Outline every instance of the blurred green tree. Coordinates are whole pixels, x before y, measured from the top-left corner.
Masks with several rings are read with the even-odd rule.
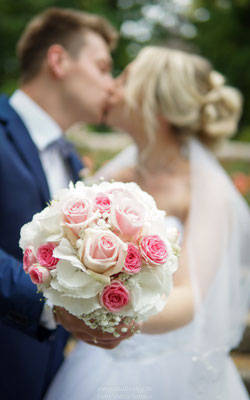
[[[250,75],[248,71],[248,65],[250,65],[250,26],[248,22],[250,11],[250,0],[110,0],[0,0],[0,52],[1,56],[0,71],[0,91],[9,94],[18,86],[18,67],[15,53],[16,43],[28,21],[35,15],[48,7],[55,6],[75,8],[85,11],[104,15],[121,33],[119,44],[113,55],[114,59],[114,75],[119,74],[126,64],[135,57],[138,51],[146,44],[158,43],[194,50],[211,60],[214,66],[228,78],[228,82],[241,90],[245,99],[244,114],[242,120],[241,138],[250,139]]]
[[[16,48],[16,43],[28,21],[36,14],[44,10],[48,7],[56,6],[72,8],[77,8],[82,10],[105,15],[108,15],[109,20],[119,29],[119,14],[116,5],[116,0],[109,0],[108,2],[104,0],[38,0],[34,1],[30,0],[22,0],[18,1],[14,0],[0,0],[0,18],[1,22],[0,27],[0,38],[1,36],[0,47],[1,60],[0,67],[0,91],[9,94],[16,88],[18,76],[18,65],[15,52]]]
[[[250,75],[249,71],[250,59],[250,26],[249,22],[250,10],[250,4],[249,0],[219,0],[215,1],[205,0],[196,0],[194,4],[192,12],[190,15],[192,22],[197,28],[197,34],[193,40],[195,44],[199,49],[201,54],[208,58],[213,64],[215,68],[221,72],[227,77],[228,83],[233,85],[240,89],[244,97],[244,111],[240,126],[245,127],[240,137],[250,140],[250,129],[245,128],[250,125]]]

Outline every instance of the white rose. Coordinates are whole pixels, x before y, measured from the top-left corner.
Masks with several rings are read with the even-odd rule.
[[[52,303],[57,306],[61,306],[67,310],[72,314],[78,317],[82,316],[81,315],[90,313],[101,307],[99,300],[99,295],[89,299],[83,298],[75,298],[70,295],[62,295],[62,293],[50,287],[51,288],[45,288],[43,292],[44,296]]]
[[[131,290],[131,302],[134,312],[139,314],[146,318],[161,311],[166,303],[166,298],[169,294],[171,290],[172,286],[172,276],[167,270],[165,266],[162,266],[155,269],[145,267],[137,274],[133,276],[133,286]]]
[[[52,206],[48,206],[41,212],[34,215],[32,221],[24,225],[21,230],[19,245],[23,250],[27,247],[32,245],[36,252],[39,247],[42,243],[49,242],[56,242],[60,240],[63,236],[63,230],[61,225],[62,215],[61,211],[57,208]]]
[[[173,244],[177,244],[179,239],[179,233],[177,229],[177,228],[172,227],[172,228],[167,229],[167,237],[169,241]]]

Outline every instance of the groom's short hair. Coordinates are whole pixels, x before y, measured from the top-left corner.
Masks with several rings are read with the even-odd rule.
[[[115,47],[118,36],[117,32],[107,20],[103,17],[98,15],[82,12],[77,10],[53,7],[34,17],[27,26],[19,40],[17,46],[17,52],[20,68],[20,77],[22,83],[26,83],[35,77],[40,70],[43,61],[46,56],[49,47],[54,44],[60,44],[69,52],[72,57],[76,57],[84,44],[84,33],[92,31],[100,35],[105,41],[111,50]]]

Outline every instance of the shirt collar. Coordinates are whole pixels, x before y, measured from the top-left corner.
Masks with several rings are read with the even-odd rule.
[[[27,128],[34,143],[39,150],[39,151],[43,151],[47,146],[62,136],[62,131],[58,124],[50,117],[48,113],[43,110],[39,105],[26,94],[22,90],[18,89],[13,94],[10,98],[10,104],[19,115],[23,121]]]

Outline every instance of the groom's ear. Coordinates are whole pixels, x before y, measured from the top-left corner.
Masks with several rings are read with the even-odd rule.
[[[55,44],[50,46],[47,52],[47,65],[50,72],[53,76],[53,77],[57,79],[61,79],[64,77],[68,70],[70,62],[70,57],[66,50],[65,51],[64,47],[58,44]]]

